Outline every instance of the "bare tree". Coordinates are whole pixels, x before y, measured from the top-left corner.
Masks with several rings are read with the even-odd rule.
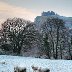
[[[2,25],[2,26],[4,37],[5,42],[8,43],[12,44],[13,50],[13,52],[17,52],[15,53],[20,54],[22,47],[25,46],[24,49],[26,47],[27,48],[31,48],[31,46],[36,40],[37,42],[37,34],[38,36],[36,29],[35,31],[34,23],[31,22],[23,19],[18,18],[15,18],[11,19],[7,19],[7,21],[5,21]],[[6,39],[6,40],[5,41],[5,39]]]
[[[52,43],[52,45],[50,47],[52,47],[51,49],[52,49],[52,52],[53,52],[53,57],[57,59],[58,58],[58,45],[59,45],[60,32],[62,32],[63,29],[64,29],[65,26],[64,26],[64,21],[62,19],[59,19],[59,18],[53,18],[53,17],[51,17],[46,20],[46,22],[42,25],[42,30],[45,35],[46,32],[48,34],[48,38],[49,38],[50,44]],[[56,48],[54,48],[56,43]],[[55,53],[55,52],[57,52]],[[55,50],[56,50],[56,51]],[[56,54],[56,55],[55,54]]]

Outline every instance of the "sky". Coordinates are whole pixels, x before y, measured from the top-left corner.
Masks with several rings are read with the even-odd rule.
[[[16,17],[23,18],[29,20],[34,21],[34,19],[36,16],[40,16],[43,11],[53,11],[57,13],[62,16],[72,17],[72,0],[0,0],[0,26],[2,22],[3,23],[7,18],[12,18]]]

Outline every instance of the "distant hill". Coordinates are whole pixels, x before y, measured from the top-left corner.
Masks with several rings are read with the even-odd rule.
[[[36,17],[34,22],[35,22],[38,29],[40,29],[41,24],[42,24],[48,19],[46,18],[52,17],[56,18],[57,17],[64,20],[65,24],[65,26],[70,28],[71,30],[72,26],[72,17],[69,17],[61,16],[56,13],[52,11],[47,11],[49,12],[42,12],[41,16],[38,16]]]

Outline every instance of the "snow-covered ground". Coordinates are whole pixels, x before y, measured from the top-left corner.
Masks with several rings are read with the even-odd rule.
[[[37,58],[25,57],[14,56],[0,55],[0,72],[14,72],[14,68],[15,66],[26,67],[27,68],[27,72],[33,72],[31,66],[33,65],[37,67],[46,68],[50,69],[50,72],[72,72],[72,61],[70,60],[56,60],[42,59]],[[3,63],[4,62],[6,63]]]

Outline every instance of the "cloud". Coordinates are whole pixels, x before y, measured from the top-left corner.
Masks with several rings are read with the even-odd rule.
[[[29,9],[24,8],[11,5],[8,4],[3,2],[0,2],[0,23],[7,19],[7,18],[11,18],[16,17],[22,18],[33,21],[34,19],[37,15],[38,14],[34,13]]]

